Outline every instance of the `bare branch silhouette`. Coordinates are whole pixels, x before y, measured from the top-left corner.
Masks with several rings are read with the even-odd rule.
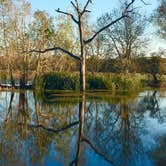
[[[80,123],[78,122],[80,121],[75,121],[77,122],[74,122],[66,126],[56,130],[52,128],[48,128],[40,124],[39,125],[27,124],[27,127],[32,128],[41,128],[47,131],[55,133],[61,132],[66,130]],[[19,125],[22,125],[24,123],[19,123]]]
[[[87,1],[82,12],[81,13],[82,16],[85,12],[89,12],[91,11],[87,10],[88,5],[93,2],[91,1],[93,0],[87,0]]]
[[[14,94],[15,93],[11,92],[11,96],[9,105],[8,110],[8,112],[5,119],[5,122],[7,122],[9,118],[9,114],[11,114],[12,108],[12,104],[14,96]]]
[[[113,165],[115,165],[115,164],[112,160],[107,157],[106,156],[106,155],[99,151],[91,142],[91,141],[84,137],[82,137],[82,141],[87,143],[95,152],[96,153],[101,156],[107,161]]]
[[[79,13],[80,14],[80,11],[79,11],[79,5],[77,0],[75,0],[75,3],[73,1],[71,1],[72,6],[74,7],[75,10],[77,11],[77,13]],[[75,3],[77,3],[75,4]]]
[[[147,3],[143,0],[140,1],[145,5],[152,5],[148,3]]]
[[[56,51],[57,50],[62,52],[77,60],[81,60],[81,58],[66,50],[60,47],[52,47],[54,48],[50,48],[43,50],[31,50],[27,52],[30,53],[34,53],[32,52],[41,53],[45,53],[49,51]],[[24,52],[26,52],[25,50]]]
[[[75,18],[73,14],[66,12],[62,11],[58,8],[59,9],[55,10],[56,12],[66,15],[70,16],[73,21],[78,24],[78,22],[76,18]]]
[[[93,41],[97,35],[101,33],[103,31],[116,23],[122,19],[126,17],[128,17],[128,13],[131,12],[132,12],[132,10],[128,10],[130,7],[135,1],[136,0],[132,0],[126,7],[124,11],[121,16],[121,17],[118,18],[113,21],[100,29],[95,33],[91,36],[93,37],[91,37],[87,40],[83,41],[86,43],[84,44],[87,44]]]

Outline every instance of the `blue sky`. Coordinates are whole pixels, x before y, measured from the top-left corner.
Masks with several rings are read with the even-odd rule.
[[[55,16],[58,14],[55,11],[55,9],[60,8],[60,9],[65,11],[66,10],[72,10],[70,0],[38,0],[29,0],[29,1],[32,5],[32,9],[35,10],[37,9],[46,10],[50,13],[51,13],[51,15]],[[91,14],[91,18],[94,22],[95,21],[97,17],[101,16],[101,14],[106,13],[104,12],[109,11],[113,8],[119,5],[118,0],[93,0],[93,4],[90,5]],[[85,0],[79,0],[84,4],[87,1]]]
[[[55,13],[55,9],[59,8],[63,10],[70,9],[71,9],[71,5],[70,2],[71,0],[35,0],[30,0],[28,1],[32,4],[32,8],[35,10],[38,9],[42,10],[46,10],[53,15],[58,15]],[[103,13],[108,12],[112,9],[114,8],[118,8],[118,6],[120,6],[119,0],[93,0],[93,2],[90,6],[91,13],[91,17],[95,20],[95,19],[103,14]],[[150,3],[151,5],[146,6],[141,3],[140,4],[140,0],[135,0],[137,1],[136,4],[137,7],[140,7],[140,9],[149,14],[150,13],[156,8],[159,0],[143,0]],[[83,4],[88,0],[78,0]]]

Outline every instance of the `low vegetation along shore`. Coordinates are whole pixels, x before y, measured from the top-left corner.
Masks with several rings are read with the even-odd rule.
[[[149,74],[129,73],[88,73],[86,77],[86,89],[90,91],[97,90],[103,90],[114,91],[118,90],[123,91],[128,91],[141,90],[141,89],[150,87],[157,88],[166,88],[166,79],[165,75],[159,76],[158,75],[159,79],[158,81],[154,80],[153,76]],[[35,81],[31,81],[22,88],[20,87],[19,83],[15,83],[13,87],[10,81],[4,81],[9,83],[4,83],[0,85],[0,89],[4,90],[11,89],[25,89],[46,90],[66,90],[79,91],[80,86],[79,73],[77,72],[57,72],[53,73],[46,73],[38,77]]]
[[[87,90],[134,90],[138,90],[146,86],[147,84],[147,77],[146,75],[136,74],[108,74],[99,73],[95,74],[88,74],[87,77],[86,82],[86,86]],[[79,90],[79,74],[77,73],[72,73],[74,74],[68,73],[48,73],[50,74],[45,74],[40,77],[36,82],[35,84],[35,88],[37,89],[44,90],[42,89],[49,90]]]

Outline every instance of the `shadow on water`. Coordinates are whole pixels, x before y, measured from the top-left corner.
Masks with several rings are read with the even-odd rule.
[[[1,91],[0,97],[0,165],[23,165],[27,166],[48,165],[87,165],[136,166],[164,166],[166,159],[166,92],[162,92],[152,91],[147,91],[136,94],[124,94],[120,93],[116,94],[105,93],[85,94],[81,95],[46,93],[42,94],[32,91],[8,92]]]

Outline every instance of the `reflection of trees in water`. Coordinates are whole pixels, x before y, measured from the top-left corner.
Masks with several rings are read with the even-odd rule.
[[[158,96],[161,94],[156,91],[149,91],[151,92],[147,92],[145,96],[141,99],[138,105],[138,112],[140,116],[140,113],[143,117],[144,115],[144,114],[148,113],[149,117],[153,119],[156,119],[160,124],[165,123],[166,119],[166,111],[161,108],[160,107],[160,101],[163,99]],[[164,166],[166,162],[166,135],[162,136],[156,136],[156,138],[155,138],[158,144],[156,145],[157,147],[153,150],[152,154],[154,161],[155,165],[158,166]],[[156,126],[150,126],[153,128]]]
[[[25,93],[20,93],[18,97],[18,104],[13,103],[14,99],[17,95],[11,93],[7,111],[3,126],[0,129],[1,133],[0,142],[0,159],[1,165],[6,164],[13,163],[25,165],[29,162],[42,164],[44,156],[46,159],[50,154],[50,150],[55,153],[52,157],[64,164],[79,165],[85,165],[86,160],[83,163],[83,159],[86,154],[86,147],[90,148],[95,153],[112,165],[125,166],[135,165],[133,162],[143,162],[145,153],[140,139],[140,135],[145,132],[143,120],[144,119],[144,115],[148,110],[153,118],[161,118],[161,113],[159,114],[160,109],[159,108],[158,97],[156,97],[156,93],[146,95],[144,98],[134,102],[128,100],[124,97],[120,98],[115,102],[111,103],[111,101],[89,100],[83,95],[80,99],[73,102],[68,102],[68,100],[72,98],[64,99],[57,98],[55,99],[50,98],[51,102],[45,102],[36,99],[36,94],[34,94],[34,100],[30,102],[29,99],[33,97]],[[166,144],[162,141],[161,144],[156,151],[155,156],[159,152],[163,151],[162,147]]]
[[[162,138],[162,139],[159,140],[159,144],[158,148],[155,148],[157,149],[153,152],[153,156],[155,160],[155,164],[158,166],[165,166],[166,160],[166,136],[165,134]]]
[[[102,152],[98,146],[95,146],[94,142],[89,140],[87,136],[86,138],[86,133],[84,133],[84,123],[86,122],[85,120],[86,104],[85,94],[82,94],[81,101],[80,99],[79,106],[79,127],[77,141],[76,150],[76,154],[74,160],[68,165],[77,165],[75,166],[80,165],[85,165],[86,162],[84,158],[83,160],[83,156],[85,152],[85,146],[83,146],[83,142],[87,144],[93,151],[103,158],[111,164],[115,165],[114,164],[113,161]],[[88,109],[90,105],[91,107],[91,102],[88,107]]]
[[[159,105],[160,100],[160,96],[159,98],[157,91],[152,91],[154,92],[149,91],[151,92],[147,92],[147,94],[139,101],[138,108],[139,115],[143,114],[147,112],[151,118],[157,119],[160,123],[164,122],[164,120],[166,117],[166,115],[162,114],[165,112],[163,111],[162,111]]]
[[[8,121],[8,117],[9,119],[12,115],[12,104],[14,96],[14,92],[11,92],[10,98],[9,107],[8,107],[6,116],[5,121]],[[6,103],[7,103],[7,102],[6,101]]]
[[[92,140],[94,140],[94,144],[108,157],[106,158],[112,158],[114,162],[118,165],[131,165],[135,163],[130,162],[135,160],[133,160],[137,155],[137,157],[141,157],[143,150],[139,136],[139,133],[141,129],[138,121],[133,110],[130,110],[129,104],[127,103],[126,103],[125,99],[121,99],[118,103],[115,104],[97,103],[95,101],[91,109],[86,113],[86,117],[92,117],[88,119],[86,119],[87,126],[90,126],[84,130],[86,130],[86,135]]]
[[[72,122],[78,120],[78,102],[70,102],[66,102],[66,99],[61,100],[63,99],[57,100],[59,99],[55,97],[51,98],[47,95],[48,98],[47,99],[45,95],[44,98],[44,100],[41,100],[37,101],[36,96],[36,94],[34,95],[35,99],[35,109],[37,113],[36,117],[38,122],[36,123],[40,124],[39,123],[44,125],[47,126],[51,126],[52,128],[56,128],[64,126],[71,123]],[[70,98],[67,98],[68,100],[69,101]]]
[[[26,124],[28,119],[29,119],[29,110],[27,97],[27,93],[25,92],[20,92],[19,94],[18,109],[16,121],[19,123],[21,123]]]
[[[126,149],[129,149],[130,138],[128,132],[130,129],[130,124],[128,110],[128,106],[122,103],[118,105],[104,104],[97,102],[91,102],[86,104],[85,96],[84,95],[78,105],[74,103],[72,106],[72,104],[64,105],[59,102],[51,105],[47,103],[34,101],[35,105],[35,110],[36,124],[29,124],[28,115],[28,104],[26,95],[24,93],[20,93],[19,96],[17,120],[15,121],[19,123],[19,126],[15,127],[15,130],[11,128],[10,133],[12,133],[11,137],[13,138],[13,142],[15,138],[14,132],[19,132],[20,135],[23,135],[22,132],[28,131],[27,135],[23,137],[18,139],[20,146],[24,140],[29,146],[27,150],[30,152],[30,157],[33,163],[42,160],[42,157],[49,154],[50,144],[54,138],[56,145],[56,150],[62,153],[64,157],[63,159],[66,158],[69,150],[68,148],[72,141],[72,136],[73,132],[66,130],[69,128],[76,125],[78,123],[75,119],[79,120],[79,127],[78,132],[75,158],[71,164],[83,164],[81,159],[84,153],[84,146],[83,142],[86,142],[89,146],[91,148],[104,159],[111,163],[113,163],[111,159],[112,155],[106,151],[110,148],[118,149],[117,144],[124,139],[124,151],[122,151],[122,154],[127,152]],[[95,127],[92,133],[89,138],[93,138],[91,142],[86,136],[89,132],[85,130],[85,135],[84,132],[84,128],[90,129],[92,124],[93,127]],[[117,141],[117,137],[119,142],[115,143],[114,147],[110,147],[110,139]],[[85,128],[84,125],[84,119],[85,107],[87,105],[87,111],[86,115]],[[79,106],[79,118],[80,119],[76,118],[78,115],[77,111]],[[28,135],[31,135],[31,139],[27,140]],[[101,115],[101,109],[106,111]],[[94,116],[95,122],[91,121]],[[58,132],[66,131],[62,134]],[[94,108],[97,111],[94,114]],[[13,156],[14,154],[14,150],[16,147],[13,150]],[[70,111],[74,109],[76,111]],[[124,119],[121,122],[120,119]],[[18,157],[12,157],[16,159]]]
[[[79,121],[78,120],[78,103],[68,103],[64,101],[57,101],[54,97],[52,101],[52,99],[45,99],[43,103],[43,101],[36,102],[36,108],[37,112],[38,112],[36,116],[37,121],[37,125],[30,125],[31,128],[42,129],[43,129],[47,132],[52,133],[54,142],[56,144],[56,148],[55,151],[59,153],[60,153],[61,158],[61,162],[63,161],[64,163],[68,162],[68,161],[70,157],[71,150],[70,150],[72,143],[73,136],[76,132]],[[60,158],[55,156],[56,159]]]
[[[24,163],[24,160],[22,160],[19,154],[23,153],[22,152],[22,141],[26,139],[27,134],[26,132],[26,128],[22,127],[19,125],[18,124],[21,120],[24,124],[25,118],[26,120],[25,115],[23,112],[25,111],[27,104],[24,103],[26,103],[26,99],[25,94],[20,93],[19,96],[18,107],[14,107],[13,104],[14,106],[13,100],[14,102],[14,96],[15,96],[13,92],[9,92],[10,96],[9,104],[8,104],[6,99],[6,104],[8,107],[8,112],[6,113],[6,117],[4,120],[3,127],[2,125],[1,132],[1,138],[0,158],[1,165],[20,164],[20,165]],[[22,114],[23,114],[23,116],[19,115]],[[15,110],[16,108],[17,110],[17,111]]]
[[[133,165],[141,165],[145,164],[145,157],[148,157],[146,153],[146,149],[144,149],[143,144],[141,137],[146,131],[144,122],[145,118],[145,114],[149,112],[149,116],[153,118],[158,119],[161,123],[164,117],[161,113],[161,109],[159,107],[159,99],[156,95],[156,91],[153,94],[143,97],[143,99],[130,102],[126,101],[125,102],[125,98],[120,99],[118,103],[109,104],[107,103],[99,103],[95,101],[91,104],[91,108],[88,108],[86,114],[85,128],[85,132],[87,136],[91,140],[93,140],[95,146],[96,146],[108,157],[112,158],[114,162],[118,165],[128,166]]]
[[[49,157],[50,153],[50,149],[56,151],[61,154],[61,160],[68,160],[70,151],[70,144],[72,144],[72,136],[75,131],[74,127],[78,125],[78,120],[74,120],[75,113],[78,108],[76,105],[65,108],[68,106],[58,106],[55,110],[55,105],[42,104],[42,108],[39,102],[34,99],[34,107],[28,105],[30,102],[26,100],[29,99],[28,95],[25,93],[19,93],[19,97],[17,94],[18,99],[17,103],[12,104],[13,98],[12,92],[11,94],[8,111],[6,115],[6,119],[4,121],[4,126],[0,129],[1,133],[0,142],[1,142],[0,147],[1,145],[0,154],[0,165],[8,165],[12,164],[21,165],[27,165],[28,162],[33,163],[40,163],[42,166],[43,159],[45,156]],[[53,157],[59,158],[55,155],[60,155],[55,153]],[[12,110],[14,116],[11,116]],[[71,128],[72,126],[73,130],[67,130]]]
[[[141,162],[144,153],[143,149],[139,135],[142,130],[142,126],[139,123],[141,122],[137,118],[134,111],[130,109],[129,105],[125,100],[121,100],[120,102],[115,104],[111,104],[94,101],[86,103],[82,102],[80,103],[81,107],[80,123],[76,158],[72,161],[71,166],[74,162],[77,166],[79,162],[80,151],[80,147],[82,146],[81,142],[87,143],[93,151],[99,155],[108,162],[113,165],[131,165],[135,164],[139,161]],[[84,112],[86,113],[84,122]],[[83,104],[87,106],[85,112],[85,107]],[[135,163],[132,162],[135,161]],[[85,122],[85,127],[84,125]],[[83,151],[82,154],[83,156]]]

